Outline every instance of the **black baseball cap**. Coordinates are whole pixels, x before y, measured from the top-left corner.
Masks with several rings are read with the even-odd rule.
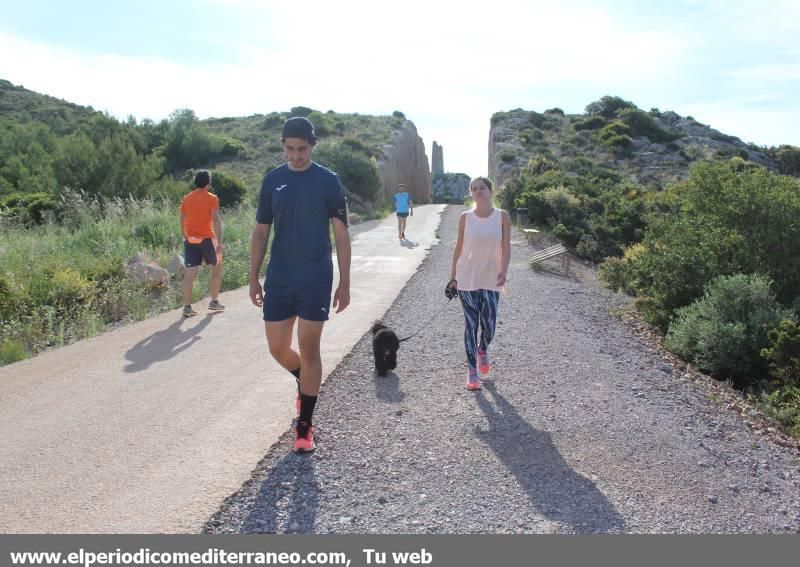
[[[317,140],[314,130],[313,122],[304,117],[291,117],[284,124],[282,132],[282,140],[289,138],[296,138],[305,140],[314,145]]]

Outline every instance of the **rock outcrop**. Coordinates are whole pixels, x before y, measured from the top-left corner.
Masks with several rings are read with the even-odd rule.
[[[377,201],[389,201],[396,192],[398,184],[403,183],[415,204],[431,203],[432,199],[432,192],[430,168],[423,140],[419,137],[415,125],[407,119],[401,128],[393,131],[389,142],[383,146],[383,157],[379,159],[377,165],[381,172],[382,184]]]
[[[128,271],[132,279],[136,282],[146,287],[159,287],[166,284],[169,280],[169,274],[166,270],[162,268],[152,259],[144,253],[139,253],[127,261]]]
[[[469,176],[463,173],[439,173],[432,176],[432,182],[433,200],[437,203],[463,203],[466,198],[469,197],[469,184],[470,180]]]
[[[438,174],[444,174],[443,155],[443,147],[433,140],[432,153],[432,157],[431,174],[434,176]]]
[[[672,137],[671,141],[654,141],[643,135],[631,137],[627,151],[616,153],[602,143],[599,131],[603,123],[595,129],[575,128],[586,120],[586,115],[564,115],[547,111],[543,114],[519,109],[498,113],[492,117],[488,143],[489,174],[498,188],[511,178],[515,169],[525,167],[531,157],[542,157],[557,163],[567,163],[585,159],[612,168],[636,183],[663,185],[687,178],[691,162],[699,160],[730,159],[734,156],[776,171],[779,165],[754,145],[745,143],[737,137],[724,134],[689,117],[682,117],[672,111],[649,113],[655,125]],[[609,124],[614,118],[604,121]]]

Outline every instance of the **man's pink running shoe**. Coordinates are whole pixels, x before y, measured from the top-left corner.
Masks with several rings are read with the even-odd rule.
[[[481,388],[480,380],[477,373],[475,369],[470,369],[468,377],[466,384],[466,388],[471,391],[478,390]]]
[[[488,374],[491,368],[488,351],[478,349],[478,369],[482,375]]]
[[[294,440],[293,451],[296,453],[303,453],[315,451],[314,432],[313,427],[308,425],[306,422],[298,422],[297,426],[294,429]],[[301,431],[305,431],[305,435],[301,435]]]

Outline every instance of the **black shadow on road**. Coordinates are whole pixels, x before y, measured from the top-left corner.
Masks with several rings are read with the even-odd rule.
[[[314,533],[316,516],[320,499],[315,477],[315,465],[311,455],[294,454],[290,452],[271,469],[266,479],[260,483],[259,492],[240,529],[240,533],[262,533],[275,534],[294,533],[305,534]]]
[[[623,531],[625,523],[623,518],[600,490],[589,480],[574,470],[563,458],[553,443],[549,433],[535,429],[522,418],[510,403],[498,393],[494,382],[486,381],[475,399],[489,421],[489,430],[476,429],[476,435],[492,450],[515,477],[537,510],[550,520],[560,522],[572,527],[577,533],[618,533]],[[494,400],[494,404],[483,394],[487,390]]]
[[[404,239],[400,241],[401,246],[411,249],[415,248],[419,246],[419,242],[416,242],[412,241]]]
[[[163,330],[157,332],[137,343],[126,352],[125,358],[131,362],[124,367],[125,372],[133,373],[145,370],[153,363],[167,360],[192,346],[197,341],[202,338],[199,334],[211,322],[213,315],[209,313],[197,324],[191,328],[181,330],[181,326],[187,319],[182,317]]]
[[[400,389],[400,380],[395,372],[389,371],[385,377],[378,376],[377,372],[373,372],[373,379],[375,387],[375,392],[376,398],[389,403],[401,403],[407,395]]]

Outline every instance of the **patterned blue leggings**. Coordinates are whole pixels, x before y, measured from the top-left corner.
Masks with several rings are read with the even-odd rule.
[[[482,289],[472,291],[458,291],[465,317],[465,332],[464,337],[465,349],[470,369],[476,369],[478,344],[478,330],[480,326],[480,349],[485,350],[489,345],[494,337],[495,331],[499,298],[499,292]]]

